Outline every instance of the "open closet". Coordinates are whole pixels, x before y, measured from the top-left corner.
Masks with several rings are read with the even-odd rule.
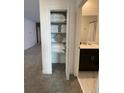
[[[51,50],[52,59],[52,63],[66,63],[66,22],[67,18],[66,15],[66,11],[51,11],[50,14],[51,28],[51,48],[52,52]]]

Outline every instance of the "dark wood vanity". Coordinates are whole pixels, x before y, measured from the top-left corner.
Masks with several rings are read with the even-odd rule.
[[[99,69],[99,49],[80,49],[80,56],[79,69],[81,71],[98,71]]]

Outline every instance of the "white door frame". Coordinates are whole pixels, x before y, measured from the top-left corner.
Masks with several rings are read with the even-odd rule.
[[[67,19],[66,30],[66,80],[69,80],[70,76],[70,57],[69,48],[70,34],[69,35],[70,31],[70,18],[69,20],[70,16],[69,18],[70,12],[69,14],[69,9],[66,9],[67,13],[66,11],[67,15]]]
[[[75,57],[74,70],[74,76],[78,77],[79,69],[79,58],[80,54],[79,56],[80,52],[80,38],[81,24],[82,11],[82,7],[86,2],[88,0],[82,0],[80,4],[77,6],[77,10],[76,23],[76,29],[75,38],[76,36],[75,41]]]

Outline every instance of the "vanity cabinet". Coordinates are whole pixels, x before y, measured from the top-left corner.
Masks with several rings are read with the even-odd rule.
[[[80,57],[79,70],[82,71],[98,71],[99,69],[99,49],[80,49]]]

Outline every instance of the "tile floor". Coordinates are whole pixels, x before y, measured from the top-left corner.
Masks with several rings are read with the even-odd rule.
[[[80,71],[79,73],[79,77],[78,77],[80,84],[83,89],[83,92],[86,93],[96,93],[96,89],[98,77],[98,72],[94,71]]]

